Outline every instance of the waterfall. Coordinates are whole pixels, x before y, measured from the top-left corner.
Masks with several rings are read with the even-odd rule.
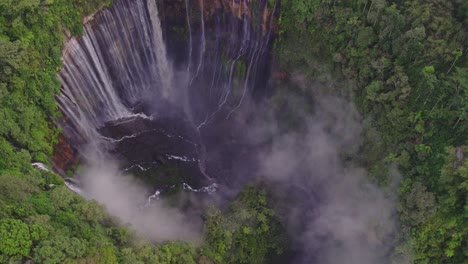
[[[187,22],[188,56],[185,61],[187,70],[186,85],[175,79],[175,71],[169,58],[161,26],[156,0],[118,0],[109,8],[103,10],[97,14],[87,23],[82,37],[70,39],[67,43],[63,55],[64,67],[58,74],[63,85],[62,92],[57,98],[60,107],[67,119],[67,133],[89,139],[97,136],[95,131],[110,121],[120,119],[135,113],[135,107],[144,104],[160,104],[163,100],[182,108],[198,130],[219,117],[229,118],[240,106],[259,80],[257,74],[260,69],[268,69],[267,61],[272,37],[272,22],[276,7],[276,0],[272,12],[266,13],[269,1],[259,1],[256,8],[252,2],[245,0],[232,3],[209,14],[205,14],[205,1],[201,0],[195,3],[185,0],[181,5],[186,8],[182,18]],[[199,8],[199,12],[192,12],[191,8]],[[192,14],[198,14],[198,19],[193,19]],[[262,17],[260,24],[254,19]]]
[[[198,66],[196,71],[193,77],[194,78],[198,75],[203,64],[203,61],[206,49],[206,45],[205,26],[204,7],[204,0],[200,0],[200,10],[201,8],[200,17],[201,28],[200,45],[201,46],[200,48],[198,62]]]
[[[241,105],[265,76],[258,75],[269,71],[267,63],[273,37],[273,24],[278,2],[274,1],[274,6],[268,6],[271,1],[260,1],[254,2],[246,0],[233,1],[224,7],[223,11],[215,14],[209,23],[206,22],[207,16],[202,13],[199,24],[189,26],[189,29],[198,26],[200,31],[199,58],[194,55],[188,60],[193,61],[198,61],[198,67],[192,74],[189,91],[192,99],[203,95],[204,105],[192,105],[193,116],[198,130],[220,118],[229,119]],[[206,34],[205,24],[215,24],[215,34]],[[199,1],[200,9],[204,7],[204,1]],[[259,86],[266,87],[265,83],[261,82]],[[189,15],[186,21],[190,21]],[[189,51],[193,49],[191,45]]]
[[[246,95],[249,85],[249,80],[256,80],[257,69],[259,65],[259,60],[262,54],[268,51],[268,44],[271,39],[274,14],[275,14],[278,3],[275,1],[272,11],[269,18],[268,30],[266,34],[263,38],[263,41],[257,42],[254,55],[250,57],[250,62],[248,66],[247,73],[244,82],[243,88],[243,92],[238,104],[230,111],[226,118],[229,118],[241,105]],[[267,7],[267,2],[265,3],[265,11]],[[252,75],[252,68],[254,68],[254,72]],[[257,46],[260,44],[260,47]],[[253,75],[253,77],[250,76]]]
[[[162,94],[165,99],[169,98],[170,89],[172,88],[173,71],[168,62],[166,49],[165,44],[163,40],[162,34],[161,25],[158,14],[158,9],[155,2],[157,0],[147,0],[148,10],[150,14],[150,18],[152,23],[153,32],[154,50],[155,50],[160,78],[162,80],[163,86],[162,88],[163,92]]]
[[[116,1],[112,8],[104,9],[85,25],[84,36],[77,38],[72,38],[66,44],[62,58],[65,65],[58,75],[62,83],[62,93],[56,97],[60,107],[73,131],[68,132],[88,139],[96,136],[96,130],[103,126],[106,122],[119,119],[133,114],[133,107],[142,102],[158,99],[168,99],[173,79],[173,70],[168,59],[155,0],[133,0],[129,1]]]
[[[160,20],[157,0],[115,0],[112,6],[97,13],[85,23],[83,36],[71,38],[66,43],[62,58],[64,65],[58,76],[62,83],[61,92],[56,98],[63,115],[60,124],[86,167],[74,180],[68,179],[65,184],[74,191],[105,204],[110,212],[141,230],[154,232],[161,239],[173,238],[159,233],[162,229],[153,227],[162,217],[165,223],[175,223],[181,234],[176,239],[184,238],[191,232],[190,227],[177,223],[177,216],[163,210],[149,217],[145,212],[160,208],[159,198],[178,186],[187,192],[199,195],[212,195],[229,181],[234,181],[236,162],[251,160],[253,153],[239,147],[242,141],[234,140],[230,130],[236,127],[236,118],[228,119],[249,97],[257,82],[264,86],[269,75],[256,74],[259,69],[269,73],[268,53],[272,39],[270,33],[260,29],[258,18],[264,19],[263,12],[270,1],[262,0],[255,4],[250,0],[234,1],[166,1],[165,15],[181,16],[174,24],[185,25],[174,36],[166,19]],[[173,46],[171,41],[180,42]]]
[[[273,38],[273,20],[278,0],[275,0],[275,6],[270,6],[271,1],[196,1],[187,0],[176,2],[166,0],[165,20],[160,21],[157,0],[116,0],[111,7],[102,10],[96,14],[84,25],[84,36],[71,38],[67,41],[62,58],[65,65],[58,75],[62,83],[61,94],[56,97],[64,116],[60,124],[81,155],[89,157],[89,146],[102,157],[106,153],[117,156],[122,170],[132,173],[140,168],[139,172],[150,173],[162,164],[174,164],[188,169],[191,175],[211,181],[221,173],[229,173],[228,169],[221,168],[214,172],[211,163],[220,157],[213,158],[216,146],[226,147],[230,144],[210,144],[210,135],[216,134],[217,125],[236,127],[230,119],[257,88],[266,87],[269,71],[269,54]],[[167,22],[167,17],[176,16],[175,24],[185,26],[176,33]],[[223,162],[222,166],[231,166],[229,162]],[[173,45],[172,41],[179,41],[179,45]]]
[[[191,24],[190,15],[189,0],[185,0],[186,17],[186,21],[188,30],[189,44],[188,42],[189,49],[188,54],[187,73],[190,74],[191,67],[192,47],[193,49],[192,34]]]

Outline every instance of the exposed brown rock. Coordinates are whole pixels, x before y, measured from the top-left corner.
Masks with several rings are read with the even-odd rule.
[[[72,146],[67,139],[63,134],[59,134],[58,139],[58,143],[54,145],[54,152],[53,159],[54,169],[60,173],[66,172],[66,171],[71,169],[76,166],[79,162],[78,154],[76,150]]]

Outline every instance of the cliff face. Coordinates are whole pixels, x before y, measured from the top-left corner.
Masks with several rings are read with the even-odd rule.
[[[161,12],[160,16],[167,43],[171,43],[168,48],[173,58],[180,62],[187,58],[188,50],[192,36],[192,46],[199,44],[196,38],[200,39],[204,31],[206,40],[216,41],[216,39],[232,37],[228,39],[235,43],[224,43],[229,45],[242,42],[243,36],[246,30],[250,31],[250,36],[254,33],[260,36],[272,35],[273,38],[278,32],[277,18],[279,14],[280,6],[280,0],[270,1],[266,0],[164,0],[158,2]],[[181,56],[182,50],[186,50],[185,56]]]
[[[203,123],[206,116],[210,116],[214,108],[229,112],[241,104],[246,97],[262,98],[269,90],[269,86],[265,85],[270,77],[271,67],[271,51],[277,32],[277,18],[280,7],[280,0],[268,1],[260,0],[256,1],[204,0],[166,0],[160,2],[161,18],[165,39],[170,56],[179,70],[187,70],[191,76],[191,80],[189,92],[192,104],[191,108],[192,114],[197,123]],[[217,87],[217,91],[213,93],[213,87]]]
[[[70,39],[63,53],[64,67],[59,76],[63,83],[62,94],[57,98],[65,117],[62,126],[73,144],[66,144],[65,136],[61,138],[61,142],[56,148],[54,159],[58,168],[65,171],[77,161],[77,152],[72,151],[71,145],[78,149],[91,137],[99,137],[99,129],[107,126],[109,121],[125,118],[129,115],[141,113],[152,118],[158,116],[155,121],[170,115],[171,110],[187,114],[180,120],[189,120],[200,136],[201,153],[209,162],[200,165],[209,172],[213,167],[222,166],[215,174],[220,175],[219,171],[230,171],[231,163],[225,160],[218,161],[216,153],[240,148],[227,143],[240,135],[231,132],[236,125],[230,117],[249,100],[260,100],[269,89],[267,85],[271,70],[271,51],[276,32],[276,17],[279,12],[279,0],[274,1],[182,0],[171,0],[157,1],[157,8],[147,0],[118,0],[112,6],[94,15],[85,26],[84,37]],[[170,65],[164,64],[162,59],[167,57]],[[172,98],[165,98],[167,90]],[[167,53],[160,49],[167,48]]]

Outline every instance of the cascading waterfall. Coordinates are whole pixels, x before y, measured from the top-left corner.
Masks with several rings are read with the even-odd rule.
[[[89,166],[85,176],[67,180],[67,186],[106,205],[110,213],[119,217],[123,223],[129,223],[150,237],[162,241],[191,239],[194,228],[180,214],[161,205],[161,198],[172,190],[184,190],[189,202],[198,203],[188,192],[202,196],[218,192],[229,196],[237,192],[236,187],[241,186],[258,176],[271,176],[271,184],[284,185],[288,200],[300,205],[289,209],[301,228],[300,244],[310,237],[316,244],[347,246],[339,240],[344,230],[345,241],[369,243],[366,249],[375,249],[381,242],[375,235],[381,210],[370,213],[369,207],[378,207],[353,192],[363,186],[361,169],[341,167],[340,150],[349,147],[348,139],[334,143],[342,130],[358,137],[354,115],[343,115],[334,111],[323,119],[317,118],[318,124],[305,124],[296,134],[289,130],[276,134],[280,128],[269,124],[274,121],[257,104],[250,108],[241,108],[260,97],[267,86],[270,70],[270,56],[274,35],[274,18],[278,13],[280,0],[179,0],[115,0],[113,6],[98,13],[86,24],[83,36],[70,39],[66,44],[63,54],[64,67],[59,73],[63,92],[56,97],[64,116],[60,122],[67,136]],[[159,19],[158,1],[179,5],[174,13],[187,28],[179,29],[177,37],[166,28],[172,27]],[[356,230],[349,231],[343,227],[357,220]],[[344,212],[344,222],[336,217],[336,209]],[[361,211],[370,218],[356,219],[355,215]],[[171,41],[181,41],[183,45],[171,48]],[[309,247],[298,248],[310,257]],[[313,186],[324,193],[316,194],[308,185]],[[315,217],[316,211],[324,212],[326,217]],[[339,129],[329,125],[337,120],[340,124]],[[136,183],[128,174],[137,177],[143,184]],[[350,178],[353,172],[359,175],[356,182]],[[36,168],[47,170],[43,164],[35,163]],[[324,206],[316,207],[323,195]],[[364,226],[369,226],[373,231],[366,234]],[[357,200],[358,207],[346,200]],[[343,126],[341,120],[353,121]],[[334,225],[327,225],[330,218]],[[331,128],[333,136],[327,136]],[[366,185],[366,191],[374,189]],[[180,207],[191,207],[190,203]]]
[[[198,75],[203,64],[203,61],[206,49],[206,44],[205,27],[204,8],[204,0],[200,0],[200,9],[202,10],[200,13],[201,32],[200,41],[200,48],[198,62],[198,66],[195,73],[194,72],[193,77],[194,79]]]
[[[64,68],[58,73],[62,84],[62,93],[56,97],[65,117],[62,121],[62,127],[79,149],[87,143],[92,143],[99,148],[106,144],[105,151],[113,150],[113,154],[123,156],[123,168],[128,168],[129,173],[136,171],[146,173],[161,165],[176,162],[188,164],[190,174],[202,175],[211,183],[211,167],[205,160],[212,160],[213,147],[205,146],[207,138],[204,133],[209,130],[218,122],[229,122],[228,118],[238,110],[260,81],[263,88],[269,69],[268,59],[273,37],[272,29],[276,6],[269,8],[269,1],[262,0],[255,3],[251,1],[222,1],[218,3],[221,7],[212,8],[214,1],[207,0],[193,1],[185,0],[180,3],[182,10],[181,19],[187,26],[185,45],[187,50],[172,51],[165,45],[172,40],[163,39],[163,32],[156,0],[118,0],[112,6],[96,14],[85,26],[84,36],[68,40],[63,54]],[[173,52],[186,52],[182,65],[173,66],[170,58]]]
[[[194,46],[198,47],[199,58],[190,59],[190,61],[198,61],[198,67],[191,72],[192,80],[190,84],[190,91],[193,97],[203,96],[203,106],[197,105],[192,105],[192,111],[195,111],[194,120],[198,130],[219,118],[228,118],[241,106],[249,91],[252,91],[259,80],[257,77],[258,69],[269,67],[263,63],[267,61],[273,36],[273,18],[276,12],[276,0],[266,21],[263,16],[264,11],[269,10],[268,1],[257,1],[255,8],[253,1],[241,0],[243,1],[222,1],[230,13],[225,11],[216,13],[208,18],[202,13],[199,24],[189,25],[189,33],[193,32],[190,28],[199,27],[201,43],[192,43],[190,34],[190,41],[189,54],[193,53]],[[214,34],[206,35],[206,19],[215,24]],[[262,21],[260,23],[253,18],[262,17]],[[205,1],[200,1],[202,9]],[[186,21],[191,21],[188,15]],[[265,76],[260,76],[263,81]],[[209,51],[205,55],[205,50]]]
[[[270,1],[258,0],[254,9],[252,1],[208,0],[170,2],[179,6],[177,14],[168,14],[165,8],[165,15],[178,15],[187,28],[178,32],[184,32],[182,48],[176,50],[171,44],[175,36],[163,31],[166,22],[160,20],[157,0],[116,0],[112,7],[104,9],[90,18],[85,26],[83,36],[71,38],[66,44],[63,54],[64,67],[58,74],[62,83],[61,94],[56,97],[64,116],[59,122],[86,167],[83,174],[67,181],[68,188],[105,204],[110,213],[135,226],[139,230],[163,240],[184,239],[196,229],[183,224],[179,214],[174,214],[162,208],[159,198],[177,190],[182,190],[203,199],[232,186],[240,173],[236,169],[248,169],[253,158],[240,151],[241,140],[233,140],[230,133],[236,126],[235,119],[229,119],[255,89],[256,85],[264,87],[269,71],[269,49],[272,42],[271,23],[254,21],[258,17],[262,17]],[[177,225],[178,234],[166,234],[153,225]],[[176,53],[189,54],[180,61]],[[170,0],[162,0],[165,7]],[[236,162],[241,162],[244,166],[237,166]],[[270,30],[262,30],[263,25]]]
[[[156,5],[155,1],[149,0],[147,2],[150,19],[152,23],[153,34],[154,48],[156,51],[156,55],[160,78],[162,81],[162,91],[163,98],[168,99],[170,94],[170,89],[172,88],[173,74],[173,70],[168,62],[166,48],[162,35],[161,25],[158,14],[158,9]]]
[[[133,1],[117,1],[112,8],[102,10],[91,22],[85,25],[85,35],[80,38],[73,38],[67,42],[63,56],[64,67],[59,73],[59,77],[62,82],[62,92],[57,99],[63,112],[73,127],[74,131],[66,131],[86,137],[88,139],[95,137],[95,131],[109,121],[119,119],[132,114],[132,108],[140,102],[158,97],[168,99],[173,79],[173,71],[168,60],[157,9],[154,0],[135,0]]]
[[[189,0],[185,0],[186,18],[187,25],[188,31],[188,36],[189,40],[188,47],[189,45],[188,58],[187,69],[187,73],[190,74],[191,67],[192,49],[193,45],[192,40],[192,33],[190,16]]]
[[[248,66],[247,73],[244,82],[242,95],[240,99],[238,104],[231,110],[227,116],[228,119],[234,112],[236,110],[240,107],[246,95],[249,86],[249,82],[256,79],[257,70],[260,57],[263,53],[268,52],[268,45],[271,37],[272,31],[272,27],[274,15],[276,11],[277,5],[277,1],[274,4],[273,10],[270,16],[269,20],[269,24],[268,31],[262,42],[257,42],[256,45],[260,44],[260,47],[255,47],[255,55],[251,56],[250,62]],[[265,9],[268,2],[265,2]],[[250,76],[253,70],[253,77]],[[251,68],[254,67],[254,70]]]

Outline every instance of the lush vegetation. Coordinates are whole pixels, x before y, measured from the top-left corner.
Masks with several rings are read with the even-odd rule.
[[[53,173],[36,170],[32,170],[24,175],[13,175],[9,173],[1,174],[0,179],[2,183],[0,190],[0,263],[9,263],[16,261],[34,260],[39,263],[182,263],[194,263],[195,251],[194,246],[181,242],[172,242],[157,246],[147,241],[139,239],[136,235],[127,229],[119,227],[118,221],[108,216],[103,208],[94,201],[87,201],[82,197],[68,190],[61,178]]]
[[[60,57],[66,36],[82,34],[82,17],[110,3],[110,0],[44,0],[5,0],[0,2],[0,194],[0,263],[22,262],[30,260],[41,263],[194,263],[184,260],[190,256],[193,260],[194,247],[185,243],[174,242],[156,246],[146,241],[141,241],[130,231],[124,228],[119,228],[116,220],[108,216],[103,208],[95,202],[86,200],[68,190],[60,177],[52,173],[31,168],[31,161],[41,161],[47,164],[52,152],[52,146],[58,132],[52,121],[60,115],[53,96],[59,91],[60,85],[56,75],[62,64]]]
[[[34,161],[48,163],[58,131],[53,121],[60,116],[54,97],[61,87],[55,73],[62,67],[61,57],[64,41],[69,36],[82,34],[82,18],[109,4],[111,0],[19,0],[0,1],[0,210],[0,263],[33,261],[37,263],[192,263],[260,263],[283,251],[286,245],[283,230],[275,213],[267,205],[266,192],[260,188],[247,187],[227,210],[212,208],[205,215],[205,234],[208,242],[200,249],[189,243],[175,241],[156,245],[140,238],[129,229],[124,227],[115,219],[106,214],[105,209],[93,201],[88,201],[68,190],[60,177],[52,173],[32,168],[30,164]]]
[[[284,253],[288,247],[287,239],[279,218],[276,214],[273,209],[268,206],[267,199],[267,192],[260,186],[247,186],[231,204],[225,213],[216,208],[210,208],[205,217],[205,232],[206,245],[201,250],[201,255],[209,258],[217,263],[271,263],[273,259]]]
[[[387,168],[392,164],[397,164],[402,175],[400,211],[402,228],[408,236],[403,238],[406,242],[396,250],[403,252],[413,251],[414,263],[464,263],[468,257],[467,200],[467,191],[464,185],[468,175],[462,149],[468,142],[468,66],[467,62],[468,42],[468,2],[456,0],[447,1],[425,0],[368,0],[356,1],[284,0],[282,4],[280,23],[280,43],[277,47],[280,64],[294,75],[304,76],[310,85],[309,92],[340,93],[354,100],[369,124],[364,135],[367,141],[362,150],[362,164],[369,168],[375,180],[384,185],[392,180]],[[458,165],[454,165],[454,147],[459,147]]]
[[[280,33],[276,52],[281,66],[295,75],[304,76],[310,87],[327,87],[319,92],[340,93],[354,100],[367,121],[361,163],[370,170],[373,179],[383,185],[393,181],[389,165],[397,164],[402,175],[399,209],[402,233],[400,244],[395,250],[396,260],[411,251],[412,263],[464,263],[468,257],[468,163],[465,158],[468,142],[468,2],[460,0],[439,1],[435,0],[368,0],[346,1],[311,0],[281,0]],[[279,218],[268,203],[268,194],[261,184],[246,187],[226,209],[209,208],[204,216],[206,244],[198,248],[189,243],[172,242],[156,245],[142,239],[106,214],[104,208],[69,191],[58,175],[31,168],[31,161],[48,162],[58,131],[53,122],[60,115],[53,97],[61,86],[55,75],[62,65],[60,58],[65,37],[82,33],[82,18],[109,4],[112,0],[1,0],[0,8],[0,263],[34,261],[42,263],[264,263],[287,251],[287,241]],[[305,92],[318,92],[306,87]]]
[[[0,127],[0,169],[19,169],[26,168],[23,163],[28,163],[31,159],[46,162],[52,151],[52,143],[56,136],[56,129],[52,122],[58,114],[54,96],[59,91],[60,85],[56,75],[62,64],[60,59],[63,45],[66,35],[82,33],[82,17],[110,2],[102,0],[87,1],[81,0],[54,1],[50,0],[43,1],[37,0],[5,0],[0,2],[0,118],[1,122]]]
[[[31,260],[41,263],[176,263],[184,264],[198,263],[263,263],[269,258],[284,251],[287,245],[285,235],[277,217],[267,203],[266,192],[259,187],[247,187],[224,213],[214,207],[205,214],[205,228],[206,244],[197,250],[193,244],[177,241],[156,245],[142,239],[129,229],[122,226],[117,220],[107,215],[103,207],[68,190],[60,177],[53,173],[32,169],[22,174],[3,173],[0,177],[0,240],[0,263]]]

